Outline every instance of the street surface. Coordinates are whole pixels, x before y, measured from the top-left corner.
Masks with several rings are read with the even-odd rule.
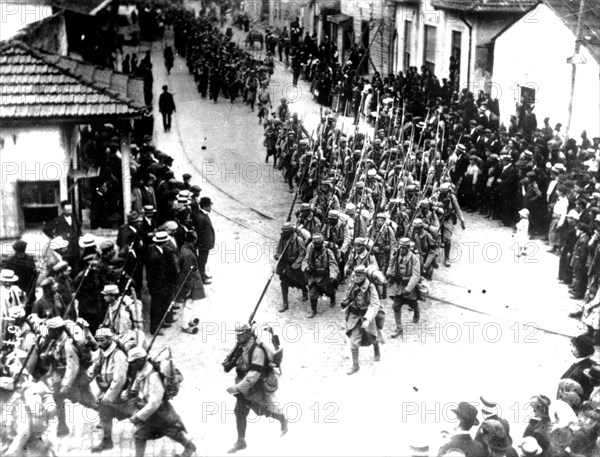
[[[351,377],[345,375],[350,365],[350,353],[344,333],[344,315],[339,306],[330,310],[328,300],[321,299],[317,319],[305,319],[308,307],[297,290],[290,292],[290,311],[279,315],[280,295],[278,278],[274,278],[256,317],[258,324],[271,323],[280,336],[285,353],[279,398],[291,422],[289,434],[280,439],[278,424],[266,418],[252,420],[247,433],[248,449],[238,454],[264,456],[335,455],[407,455],[407,444],[421,436],[434,448],[442,430],[453,428],[451,407],[461,400],[478,404],[481,393],[499,402],[502,415],[510,421],[513,439],[518,440],[529,418],[528,399],[539,392],[553,398],[559,376],[572,363],[568,338],[582,331],[577,322],[566,317],[574,303],[568,297],[567,289],[555,280],[559,258],[546,252],[546,246],[534,240],[529,257],[516,258],[512,231],[475,215],[466,214],[467,230],[456,230],[457,246],[452,267],[436,269],[431,286],[432,299],[421,305],[421,324],[412,326],[412,313],[404,308],[405,338],[391,340],[393,315],[390,302],[386,300],[387,321],[381,362],[374,363],[371,347],[360,350],[361,372]],[[167,83],[177,106],[171,133],[163,133],[157,106],[155,110],[155,141],[157,148],[174,157],[177,178],[188,171],[214,203],[213,224],[216,230],[217,247],[208,260],[214,283],[206,288],[209,296],[201,312],[201,333],[195,336],[183,334],[176,325],[159,338],[155,351],[169,345],[185,379],[180,393],[173,402],[198,448],[197,455],[223,455],[236,439],[233,397],[225,392],[233,382],[235,373],[225,374],[220,363],[234,344],[235,323],[247,320],[274,266],[272,255],[293,198],[278,171],[264,161],[263,129],[254,113],[238,99],[233,105],[221,98],[217,104],[201,99],[183,59],[178,56],[170,76],[164,68],[161,43],[152,45],[155,105],[162,85]],[[319,108],[304,82],[293,92],[290,72],[278,62],[271,84],[274,106],[285,96],[291,100],[291,110],[299,113],[310,133],[318,124]],[[58,456],[90,455],[89,448],[101,439],[96,413],[74,406],[71,436],[59,440]],[[132,425],[128,423],[115,423],[115,449],[103,455],[133,455]],[[180,451],[171,440],[150,441],[145,455],[168,456]],[[350,132],[350,120],[345,119],[345,131]],[[147,49],[149,44],[141,44],[138,51]]]

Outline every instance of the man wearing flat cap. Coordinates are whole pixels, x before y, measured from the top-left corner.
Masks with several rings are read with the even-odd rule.
[[[460,402],[452,411],[458,419],[458,423],[448,442],[439,448],[438,457],[442,456],[451,449],[457,449],[465,453],[465,457],[486,457],[487,453],[483,445],[471,438],[470,431],[473,426],[479,425],[479,421],[477,418],[478,411],[476,407],[466,402]]]

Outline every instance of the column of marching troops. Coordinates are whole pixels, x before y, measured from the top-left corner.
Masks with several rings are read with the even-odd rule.
[[[43,228],[51,240],[46,258],[46,276],[41,283],[41,296],[36,299],[37,268],[34,259],[26,253],[27,244],[20,239],[13,245],[14,255],[5,261],[0,276],[1,392],[3,407],[1,438],[2,456],[30,454],[53,455],[53,445],[48,435],[48,423],[54,418],[58,419],[57,436],[69,436],[65,407],[65,400],[98,410],[104,438],[90,450],[98,453],[113,448],[112,433],[113,419],[133,422],[136,457],[144,456],[147,441],[167,436],[184,446],[183,456],[191,456],[196,448],[187,436],[185,426],[169,401],[177,394],[182,378],[167,350],[151,357],[150,350],[161,329],[177,323],[176,311],[181,309],[181,328],[184,333],[197,334],[200,322],[197,313],[205,296],[204,285],[212,282],[206,267],[209,252],[215,245],[215,235],[210,216],[212,203],[209,197],[200,197],[201,188],[191,183],[189,173],[179,182],[171,169],[173,158],[155,148],[150,137],[146,137],[133,149],[132,209],[125,224],[119,229],[116,242],[84,234],[69,201],[61,202],[62,214]],[[236,384],[227,390],[236,397],[236,417],[238,440],[230,452],[245,448],[246,419],[250,410],[278,419],[283,434],[287,433],[287,419],[271,399],[276,387],[266,391],[256,370],[270,362],[263,344],[258,344],[251,328],[246,325],[237,329],[239,351],[232,362],[236,369]],[[259,70],[259,62],[246,55],[208,22],[182,9],[168,11],[175,23],[177,49],[195,59],[200,51],[210,50],[209,57],[228,66],[247,64],[249,71]],[[149,295],[150,340],[144,331],[142,298],[144,277]],[[211,97],[216,100],[218,82],[211,80]],[[201,90],[203,78],[196,70],[195,75]],[[19,420],[19,415],[25,413],[28,420]],[[268,85],[268,74],[261,85]]]

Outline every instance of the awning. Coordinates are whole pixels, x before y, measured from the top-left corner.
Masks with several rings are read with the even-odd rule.
[[[350,20],[352,20],[352,16],[347,15],[347,14],[340,13],[338,14],[332,15],[328,15],[327,17],[327,21],[330,22],[337,23],[335,24],[340,24]]]

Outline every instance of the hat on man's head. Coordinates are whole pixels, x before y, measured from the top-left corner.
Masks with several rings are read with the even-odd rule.
[[[54,273],[58,273],[66,270],[69,268],[69,264],[66,261],[62,260],[61,260],[52,267],[53,274]]]
[[[52,287],[56,284],[56,280],[51,276],[49,276],[45,278],[40,285],[43,289]]]
[[[101,293],[103,295],[118,295],[120,294],[118,286],[114,284],[109,284],[105,285]]]
[[[300,206],[300,211],[303,212],[309,212],[311,209],[311,207],[309,203],[302,203]]]
[[[87,233],[79,240],[79,244],[81,248],[86,249],[84,248],[96,247],[97,240],[95,236],[91,233]]]
[[[111,329],[107,327],[102,327],[104,328],[100,328],[96,331],[95,336],[96,338],[103,337],[111,338],[114,335]]]
[[[460,420],[471,426],[478,425],[479,421],[477,418],[478,411],[476,407],[466,402],[460,402],[457,406],[450,411],[454,412],[459,419]]]
[[[63,327],[65,324],[64,320],[60,316],[56,316],[56,317],[51,318],[46,321],[46,328],[51,329],[55,329]]]
[[[0,272],[0,282],[13,283],[18,281],[19,277],[15,274],[13,270],[7,269],[2,269]]]
[[[366,274],[367,270],[365,266],[363,264],[359,264],[353,269],[354,274]]]
[[[543,451],[535,437],[531,436],[523,438],[522,442],[518,446],[521,451],[522,457],[533,457],[541,454]]]
[[[142,348],[138,346],[133,348],[129,350],[127,360],[130,363],[137,360],[142,359],[147,357],[147,352]]]
[[[243,334],[250,333],[253,331],[251,325],[247,323],[242,323],[244,324],[237,324],[235,330],[236,334]]]
[[[398,242],[399,246],[404,247],[410,246],[410,239],[406,237],[402,237],[404,238],[400,238],[400,239]]]
[[[115,247],[115,245],[113,241],[109,240],[105,240],[100,244],[99,248],[102,253],[105,253],[110,251],[114,249]]]
[[[183,174],[182,178],[185,180],[190,179],[192,178],[191,174],[187,173]]]
[[[324,238],[323,234],[319,233],[316,233],[313,237],[313,242],[316,244],[321,244],[324,242]]]
[[[127,215],[127,219],[129,223],[137,222],[142,221],[142,218],[140,214],[136,211],[132,211]]]
[[[167,232],[163,231],[157,231],[154,235],[152,239],[153,243],[163,243],[169,240],[169,236]]]
[[[204,207],[209,206],[213,204],[212,200],[208,197],[202,197],[200,200],[200,207]]]
[[[578,351],[582,357],[588,357],[594,354],[595,350],[592,338],[585,334],[581,334],[571,339],[571,343]]]
[[[289,222],[285,222],[282,227],[281,230],[283,232],[289,232],[294,231],[295,227],[293,223]]]
[[[584,369],[583,371],[585,376],[586,376],[590,379],[599,383],[600,383],[600,365],[595,364],[588,368]]]
[[[155,214],[156,212],[155,207],[152,205],[145,205],[144,208],[144,213],[147,215]]]
[[[196,185],[192,185],[190,189],[191,194],[194,195],[198,195],[201,191],[202,190],[200,186]]]

